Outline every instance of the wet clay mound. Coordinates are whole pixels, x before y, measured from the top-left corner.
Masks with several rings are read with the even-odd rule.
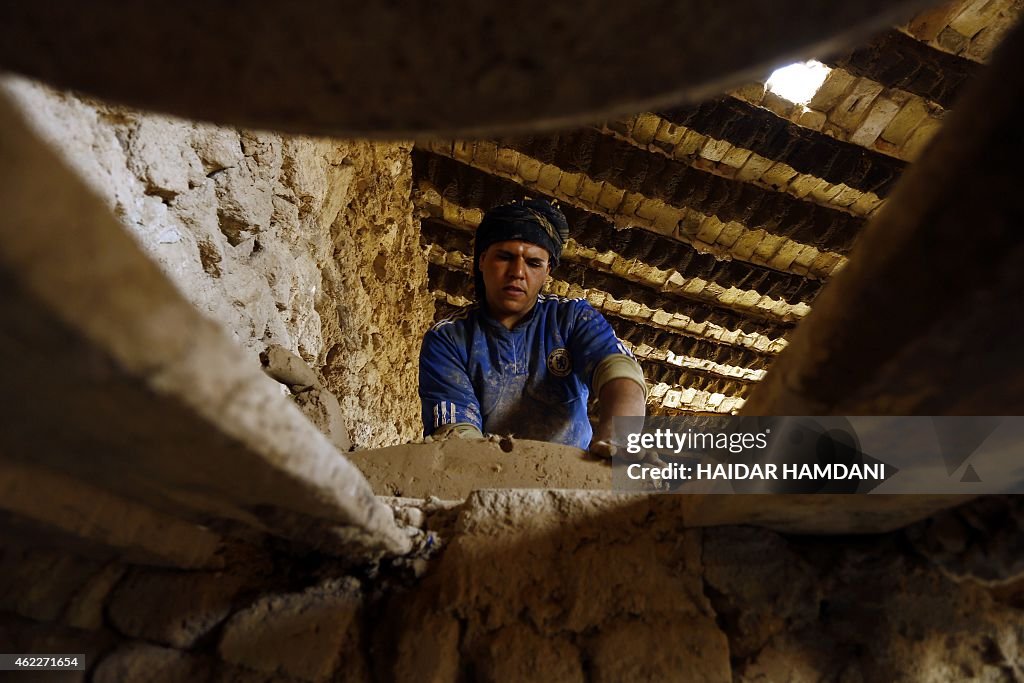
[[[605,463],[589,459],[583,450],[571,447],[534,441],[507,439],[497,440],[452,438],[447,440],[420,444],[409,444],[346,454],[349,460],[361,470],[377,494],[420,498],[430,496],[446,499],[463,499],[473,490],[500,488],[596,489],[609,490],[611,486],[611,468]]]

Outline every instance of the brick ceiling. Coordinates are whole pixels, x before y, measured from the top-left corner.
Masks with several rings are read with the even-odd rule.
[[[486,208],[530,195],[557,199],[568,219],[571,237],[562,264],[552,275],[547,292],[590,300],[634,350],[651,385],[649,411],[653,414],[728,412],[738,410],[811,307],[822,286],[841,268],[866,222],[883,207],[896,181],[933,136],[961,91],[982,68],[1006,29],[1024,12],[1023,0],[958,0],[920,14],[844,55],[819,57],[833,70],[807,106],[790,103],[756,82],[702,104],[652,112],[543,136],[419,143],[413,153],[416,204],[422,218],[422,240],[430,262],[430,284],[439,320],[472,300],[471,260],[473,232]]]

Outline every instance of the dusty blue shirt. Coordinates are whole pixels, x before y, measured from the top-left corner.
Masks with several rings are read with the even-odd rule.
[[[611,354],[631,355],[602,316],[584,300],[540,295],[534,309],[510,331],[475,305],[433,326],[426,334],[421,347],[419,385],[425,436],[443,426],[456,423],[470,423],[483,432],[561,443],[587,449],[593,433],[586,409],[595,366]]]

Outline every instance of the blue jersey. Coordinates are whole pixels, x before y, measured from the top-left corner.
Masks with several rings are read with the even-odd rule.
[[[622,354],[632,357],[604,318],[585,300],[539,295],[537,304],[511,331],[475,305],[433,326],[425,335],[421,349],[419,390],[426,436],[442,426],[457,423],[470,423],[484,433],[505,434],[587,448],[593,434],[586,410],[594,368],[609,355]]]

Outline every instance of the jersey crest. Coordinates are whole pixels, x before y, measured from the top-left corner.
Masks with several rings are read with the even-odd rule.
[[[559,377],[566,377],[572,372],[572,363],[571,358],[568,352],[565,348],[557,348],[550,353],[547,358],[547,367],[552,374]]]

